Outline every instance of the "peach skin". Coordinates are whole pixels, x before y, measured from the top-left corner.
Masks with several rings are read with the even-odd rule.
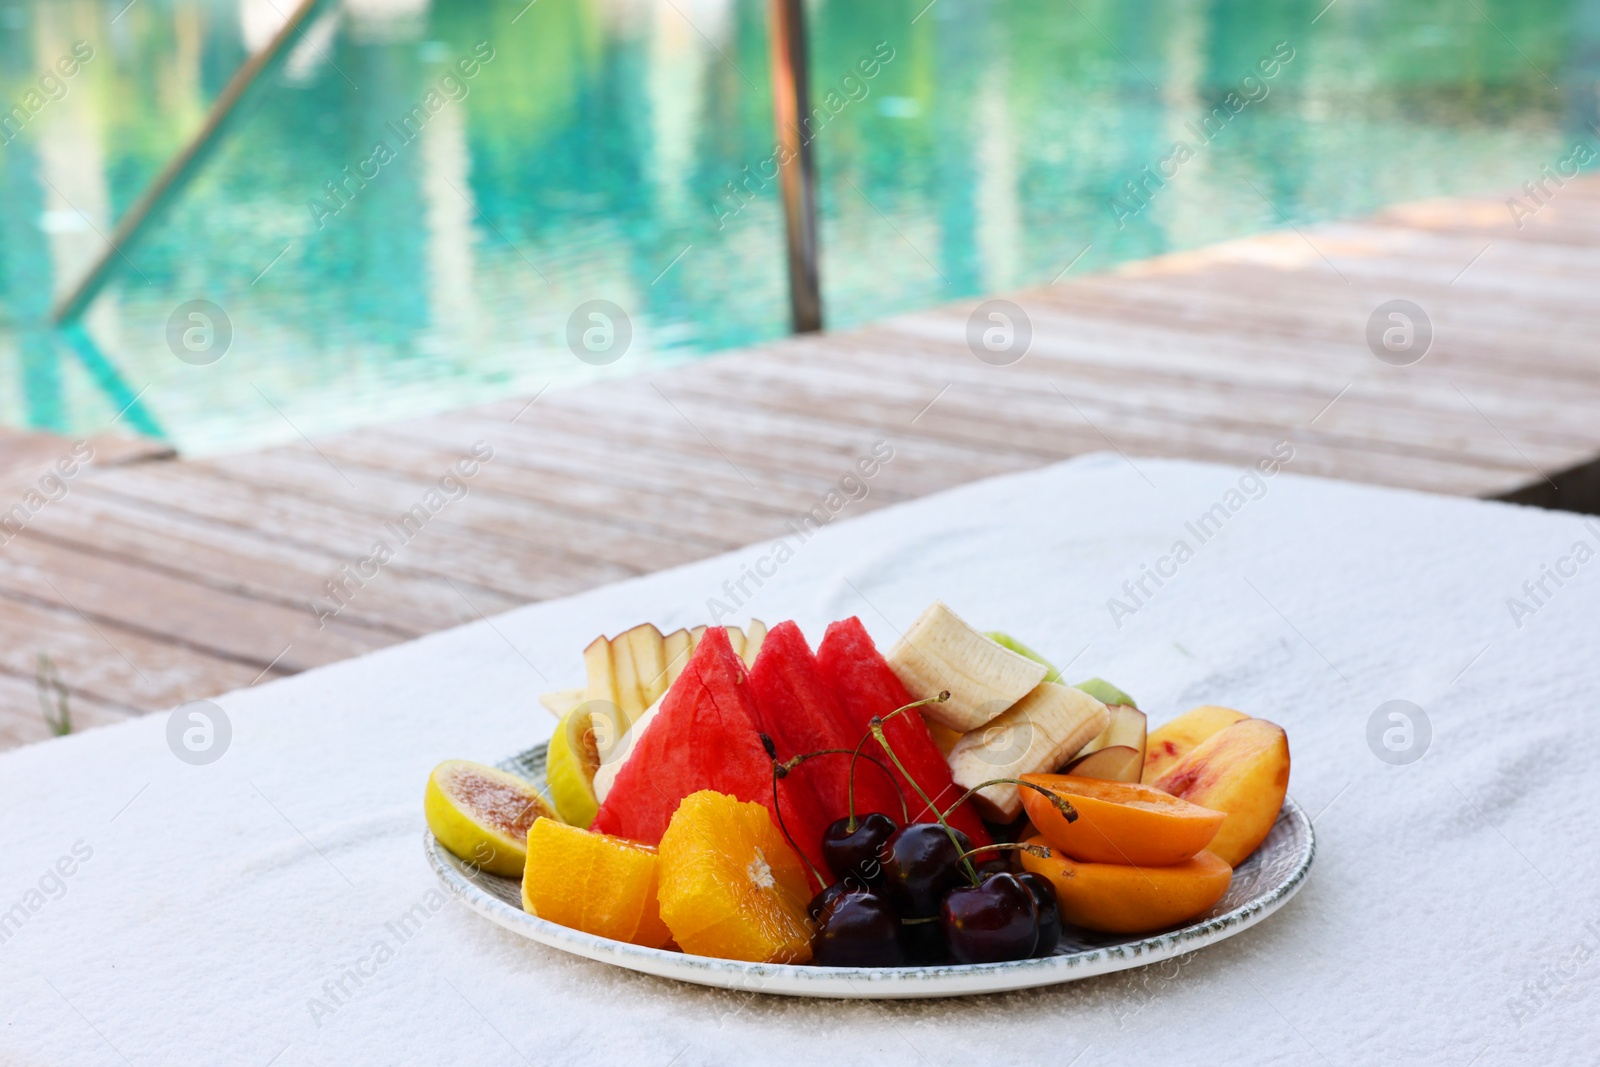
[[[1019,853],[1024,868],[1047,878],[1054,886],[1063,921],[1089,930],[1122,934],[1142,934],[1164,929],[1201,915],[1222,899],[1231,883],[1232,869],[1214,854],[1206,850],[1179,864],[1162,867],[1139,867],[1120,864],[1085,863],[1072,860],[1051,848],[1049,857],[1037,856],[1025,851]],[[1032,838],[1029,843],[1045,844],[1044,838]]]
[[[1244,713],[1224,707],[1206,705],[1197,707],[1151,731],[1147,739],[1145,762],[1141,782],[1151,784],[1187,753],[1211,736],[1228,726],[1247,717]]]
[[[1287,736],[1281,727],[1261,719],[1243,719],[1212,735],[1175,764],[1153,785],[1192,803],[1227,813],[1227,817],[1208,848],[1232,867],[1242,863],[1262,842],[1275,823],[1286,794],[1291,764]]]
[[[1227,814],[1180,799],[1151,786],[1066,775],[1030,774],[1021,779],[1066,798],[1079,816],[1070,823],[1045,796],[1031,789],[1020,790],[1024,807],[1034,827],[1053,846],[1072,859],[1087,862],[1159,867],[1181,863],[1207,847],[1223,825]]]

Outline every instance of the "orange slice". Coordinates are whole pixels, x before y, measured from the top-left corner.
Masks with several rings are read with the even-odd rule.
[[[1203,851],[1179,864],[1160,867],[1144,867],[1121,864],[1077,862],[1052,850],[1051,857],[1039,857],[1027,852],[1020,853],[1024,869],[1045,876],[1054,886],[1063,921],[1093,931],[1134,935],[1160,930],[1201,915],[1223,898],[1231,882],[1232,868],[1211,852]],[[1044,844],[1046,839],[1034,837],[1027,843]]]
[[[524,910],[541,918],[602,937],[653,947],[663,947],[671,937],[659,914],[656,893],[658,858],[655,849],[611,836],[592,832],[543,818],[532,825],[527,838],[527,863],[523,874],[522,895]]]
[[[1066,798],[1079,815],[1070,824],[1046,797],[1031,789],[1021,789],[1024,808],[1041,835],[1066,855],[1079,861],[1144,866],[1168,866],[1183,862],[1203,850],[1217,834],[1227,815],[1178,798],[1151,786],[1066,775],[1038,774],[1020,776],[1025,780]]]
[[[689,954],[757,962],[808,962],[811,957],[811,926],[805,910],[810,897],[809,883],[800,859],[773,824],[765,806],[704,789],[682,799],[659,844],[659,898],[661,915],[677,944]]]

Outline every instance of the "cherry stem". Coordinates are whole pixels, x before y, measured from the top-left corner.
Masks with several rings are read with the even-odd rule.
[[[921,706],[932,703],[941,703],[949,699],[950,694],[947,690],[941,692],[938,696],[913,702],[898,708],[884,716],[874,718],[880,723]],[[854,798],[854,778],[855,762],[853,757],[849,778],[849,828],[853,832],[856,826]],[[894,784],[900,796],[902,808],[902,825],[909,823],[909,813],[907,808],[903,789],[897,779]],[[856,746],[855,753],[859,755],[867,740],[873,736],[869,725],[869,732],[864,734]]]
[[[946,809],[945,816],[953,811],[984,787],[1000,784],[1011,784],[1032,789],[1046,796],[1069,824],[1077,820],[1078,814],[1071,804],[1065,798],[1050,790],[1033,783],[1014,778],[996,778],[979,784],[970,789]]]
[[[1008,850],[1023,851],[1040,858],[1049,858],[1051,854],[1048,848],[1030,843],[1006,843],[1002,842],[976,847],[963,855],[969,857],[981,852],[990,851]]]
[[[779,763],[775,757],[775,746],[770,736],[762,732],[760,739],[771,760],[773,771],[772,782],[773,812],[777,819],[778,825],[784,837],[816,879],[819,887],[826,887],[827,881],[794,840],[785,823],[779,802],[778,785],[779,778],[787,776],[789,768]]]
[[[862,755],[859,744],[856,749],[825,749],[803,754],[792,758],[783,764],[787,772],[806,760],[818,756],[834,754],[852,756],[848,789],[849,803],[849,819],[848,828],[852,833],[857,827],[854,803],[854,771],[856,758],[866,758],[879,767],[889,778],[899,797],[902,810],[902,824],[909,820],[909,812],[903,790],[894,775],[884,763],[875,757]]]
[[[939,824],[944,830],[959,854],[963,852],[959,841],[935,803],[927,794],[916,780],[909,774],[888,742],[882,727],[883,718],[874,716],[868,725],[874,737],[906,779],[912,786],[930,810],[934,813]],[[974,887],[981,885],[976,869],[969,859],[962,853],[960,860],[966,871],[971,882]],[[948,692],[943,692],[937,700],[948,699]]]

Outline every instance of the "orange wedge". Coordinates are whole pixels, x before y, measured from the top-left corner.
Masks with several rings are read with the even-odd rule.
[[[1052,851],[1051,857],[1039,857],[1027,852],[1019,853],[1025,870],[1045,876],[1054,886],[1063,921],[1093,931],[1127,934],[1146,933],[1167,928],[1205,913],[1224,897],[1231,882],[1232,867],[1206,850],[1178,864],[1161,867],[1144,867],[1121,864],[1079,862]],[[1028,843],[1044,844],[1044,838],[1034,837]]]
[[[1094,863],[1116,863],[1139,866],[1168,866],[1183,862],[1203,850],[1217,834],[1227,815],[1180,799],[1151,786],[1066,775],[1032,774],[1021,778],[1066,798],[1079,815],[1070,823],[1048,799],[1033,789],[1020,789],[1025,810],[1041,836],[1072,859]]]
[[[805,963],[811,959],[811,926],[805,910],[812,893],[801,860],[773,824],[765,806],[704,789],[682,799],[659,844],[659,910],[676,943],[689,954],[757,962]]]
[[[602,937],[658,948],[664,946],[671,937],[659,914],[656,892],[658,858],[655,849],[543,818],[532,825],[527,838],[527,863],[523,874],[522,895],[524,910],[539,917]]]

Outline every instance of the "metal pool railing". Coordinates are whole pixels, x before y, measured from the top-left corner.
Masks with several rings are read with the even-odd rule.
[[[780,150],[780,193],[784,207],[792,325],[795,333],[820,331],[823,323],[819,277],[814,166],[811,139],[802,134],[802,123],[810,115],[807,67],[807,44],[803,0],[770,0],[771,24],[771,71],[776,131]]]
[[[803,0],[770,0],[771,74],[775,124],[779,147],[780,193],[784,208],[792,326],[795,333],[820,331],[823,321],[819,277],[814,161],[810,140],[802,131],[810,112],[807,70],[807,36]],[[324,0],[302,0],[271,40],[240,67],[214,103],[199,131],[170,161],[118,223],[104,251],[75,286],[53,307],[52,320],[60,327],[78,320],[109,280],[119,260],[124,260],[145,229],[194,173],[253,84],[284,57],[289,43],[303,34],[303,25]]]

